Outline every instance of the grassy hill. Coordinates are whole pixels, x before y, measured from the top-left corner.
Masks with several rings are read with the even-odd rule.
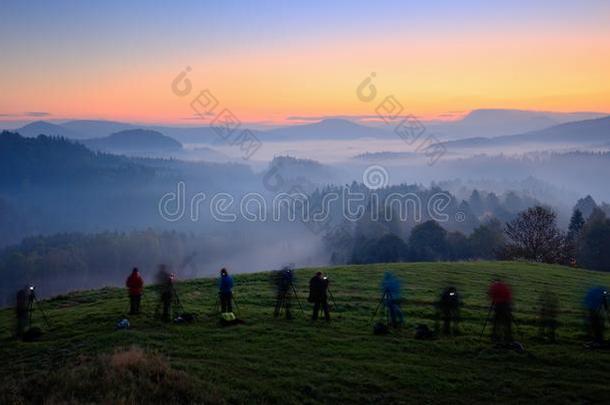
[[[222,328],[210,314],[215,300],[215,282],[209,278],[178,283],[177,288],[186,310],[200,314],[198,322],[188,325],[164,324],[146,315],[131,317],[132,329],[115,332],[114,325],[128,305],[124,290],[112,289],[74,293],[43,302],[53,329],[35,344],[9,340],[12,311],[0,311],[1,336],[0,403],[31,402],[90,402],[123,403],[140,402],[327,403],[486,402],[604,402],[609,396],[610,352],[584,350],[581,300],[587,288],[594,284],[610,285],[610,275],[555,266],[505,262],[479,262],[475,263],[422,263],[335,267],[325,269],[331,280],[331,289],[338,304],[331,323],[312,323],[300,316],[292,321],[271,318],[274,301],[268,273],[235,276],[235,293],[244,325]],[[527,354],[493,348],[487,337],[479,344],[478,337],[488,309],[486,287],[495,274],[511,282],[515,295],[515,316],[520,325]],[[435,324],[433,304],[441,288],[449,283],[459,286],[464,299],[462,336],[422,342],[413,338],[413,326],[419,323]],[[387,336],[373,336],[370,318],[380,296],[379,284],[385,269],[395,272],[404,282],[403,308],[408,326]],[[536,340],[536,305],[538,296],[546,287],[557,293],[561,303],[559,343],[553,346]],[[297,270],[297,287],[308,318],[312,307],[305,302],[308,279],[315,269]],[[150,314],[154,311],[157,296],[153,288],[147,288],[142,308]]]

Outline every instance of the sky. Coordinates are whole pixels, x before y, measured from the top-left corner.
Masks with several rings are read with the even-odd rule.
[[[4,1],[0,3],[0,120],[71,119],[102,119],[148,123],[202,124],[226,107],[241,121],[263,124],[291,123],[290,117],[329,116],[364,116],[375,114],[376,105],[387,96],[394,96],[406,112],[423,118],[458,117],[475,108],[510,108],[552,111],[587,111],[610,112],[610,2],[604,0],[558,1],[377,1],[306,1],[239,1],[139,1]],[[195,115],[190,104],[205,89],[219,102],[216,110],[202,117]],[[369,103],[357,97],[357,87],[373,73],[377,97]],[[192,92],[181,96],[172,91],[172,81],[187,68]]]

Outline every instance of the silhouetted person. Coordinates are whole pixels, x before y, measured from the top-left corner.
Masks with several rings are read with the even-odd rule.
[[[385,272],[384,275],[381,286],[384,296],[384,304],[390,316],[391,324],[394,328],[404,325],[404,316],[400,307],[401,293],[401,284],[399,279],[390,272]]]
[[[552,343],[556,342],[556,331],[558,324],[557,318],[559,309],[559,302],[557,296],[549,290],[546,290],[541,293],[539,300],[539,337]]]
[[[445,335],[457,335],[459,332],[459,325],[461,300],[457,290],[455,287],[447,287],[442,292],[437,303],[438,311],[438,316],[442,322],[442,333]]]
[[[589,333],[595,345],[603,345],[604,341],[604,336],[605,322],[604,318],[608,311],[607,298],[607,290],[603,287],[595,287],[590,289],[589,289],[585,297],[584,302],[588,315],[588,321]]]
[[[16,295],[16,337],[21,339],[23,337],[29,322],[29,289],[25,287],[19,290]]]
[[[492,339],[495,342],[513,343],[512,328],[512,293],[509,285],[501,281],[497,280],[490,285],[488,292],[488,295],[490,299],[494,314],[493,320]]]
[[[330,322],[330,318],[327,294],[328,286],[329,282],[327,278],[323,276],[321,272],[317,272],[315,276],[311,278],[309,285],[309,296],[308,301],[314,303],[312,318],[314,321],[318,319],[320,308],[324,311],[325,320]]]
[[[172,306],[175,299],[175,291],[173,283],[174,281],[174,274],[168,273],[166,265],[160,265],[157,275],[157,282],[160,286],[160,292],[159,303],[162,307],[162,314],[161,319],[166,322],[172,321]]]
[[[134,315],[140,313],[140,307],[143,290],[144,283],[143,279],[140,274],[138,268],[134,267],[130,275],[126,281],[126,286],[128,289],[128,293],[130,301],[130,314]]]
[[[226,269],[227,268],[222,268],[220,272],[219,289],[219,293],[221,308],[221,313],[228,313],[232,312],[232,296],[233,280]]]
[[[291,291],[293,284],[293,273],[291,269],[286,268],[274,274],[274,281],[276,288],[277,297],[274,312],[274,317],[278,317],[280,314],[283,306],[285,312],[286,319],[292,319],[293,317],[291,312],[292,296]]]

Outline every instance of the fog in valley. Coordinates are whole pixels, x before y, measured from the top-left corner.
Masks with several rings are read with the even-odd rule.
[[[409,133],[397,131],[397,125],[363,121],[354,117],[328,118],[281,127],[252,129],[256,145],[226,141],[213,127],[163,127],[101,121],[35,122],[21,126],[5,124],[6,131],[0,137],[0,265],[6,275],[0,297],[5,305],[15,289],[26,283],[43,283],[45,295],[120,283],[131,266],[139,266],[150,279],[160,263],[170,264],[179,277],[188,278],[215,274],[223,265],[236,273],[276,269],[289,264],[301,267],[354,262],[355,249],[363,238],[378,238],[390,231],[407,241],[414,226],[432,218],[448,230],[468,235],[494,218],[503,223],[510,220],[520,211],[534,205],[544,205],[556,212],[559,226],[566,230],[575,204],[590,212],[595,206],[609,214],[607,176],[610,169],[610,117],[596,113],[560,114],[505,110],[481,110],[447,122],[410,122]],[[388,212],[382,197],[408,193],[424,207],[403,219],[369,216],[371,212]],[[343,204],[326,204],[334,192],[344,203],[346,191],[364,196],[355,202],[365,213],[353,219]],[[320,221],[304,220],[295,194],[308,198],[308,210],[329,214]],[[277,198],[281,193],[288,195],[285,206]],[[441,204],[431,200],[439,196],[445,199]]]

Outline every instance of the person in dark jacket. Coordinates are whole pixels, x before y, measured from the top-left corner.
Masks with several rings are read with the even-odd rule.
[[[294,275],[291,268],[286,267],[281,270],[276,272],[272,276],[272,281],[275,285],[276,291],[276,302],[274,312],[274,317],[279,317],[283,308],[285,312],[285,317],[289,320],[293,319],[291,310],[292,304],[292,296],[291,291],[294,287],[293,281],[294,279]]]
[[[444,289],[441,294],[437,304],[438,308],[438,317],[442,322],[442,333],[447,336],[450,335],[457,335],[459,332],[460,309],[461,303],[460,296],[456,288],[451,286]]]
[[[29,291],[27,287],[19,290],[16,295],[16,338],[23,338],[25,332],[29,322],[29,310],[28,312],[29,304]]]
[[[219,287],[219,293],[221,308],[221,313],[229,313],[233,312],[232,307],[232,297],[233,279],[228,273],[227,268],[222,268],[220,272]]]
[[[141,276],[137,267],[134,267],[130,275],[126,281],[126,286],[128,290],[128,294],[130,299],[130,310],[129,314],[134,315],[140,313],[140,306],[144,283],[143,279]]]
[[[317,272],[315,276],[311,278],[309,285],[309,296],[308,301],[314,303],[312,318],[314,321],[318,319],[320,308],[324,311],[325,320],[330,322],[330,318],[327,293],[329,282],[327,278],[323,276],[322,272]]]
[[[512,293],[509,285],[499,280],[495,280],[489,287],[488,294],[494,312],[492,334],[492,340],[496,342],[501,342],[509,344],[514,343],[512,332]]]
[[[172,321],[172,305],[176,298],[174,286],[174,274],[169,272],[168,268],[164,265],[160,265],[156,277],[156,283],[160,286],[159,293],[159,303],[162,307],[162,314],[161,319],[166,322]],[[155,313],[158,313],[158,306]]]

